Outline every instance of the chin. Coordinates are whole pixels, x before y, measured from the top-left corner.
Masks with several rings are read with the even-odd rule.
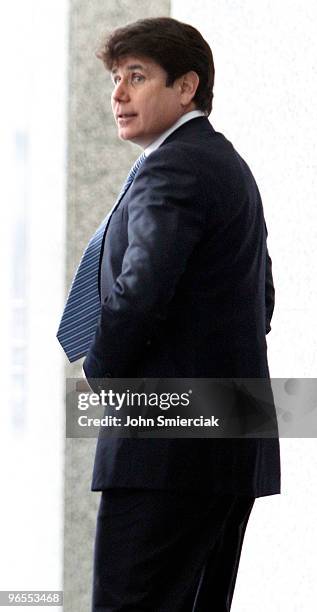
[[[137,137],[131,130],[131,132],[127,130],[124,130],[118,133],[119,137],[122,140],[132,140],[136,137]]]
[[[129,141],[143,148],[145,148],[147,145],[142,138],[142,137],[137,134],[130,132],[132,133],[129,133],[119,134],[119,138],[124,141]]]

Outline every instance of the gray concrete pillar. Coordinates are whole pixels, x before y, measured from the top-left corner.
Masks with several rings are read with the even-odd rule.
[[[96,58],[94,53],[103,32],[143,17],[166,16],[170,14],[170,0],[147,1],[143,0],[70,0],[69,25],[70,29],[69,72],[67,228],[67,290],[86,243],[113,203],[132,163],[140,153],[140,149],[133,145],[119,141],[110,106],[111,83],[101,61]],[[64,612],[89,612],[91,604],[91,591],[94,533],[99,494],[89,492],[96,440],[68,439],[66,443],[64,596]],[[80,362],[66,368],[67,377],[81,376]]]

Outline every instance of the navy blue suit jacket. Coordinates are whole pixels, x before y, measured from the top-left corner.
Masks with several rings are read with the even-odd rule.
[[[250,377],[269,378],[266,339],[274,306],[274,287],[266,240],[267,234],[260,194],[249,167],[226,138],[214,130],[206,117],[200,117],[183,124],[146,158],[135,179],[113,214],[105,236],[100,268],[100,281],[102,310],[97,330],[84,363],[87,379],[105,377]],[[126,439],[112,440],[98,439],[92,487],[95,491],[113,487],[184,488],[207,488],[216,493],[247,494],[257,496],[278,493],[280,489],[279,439],[228,440],[166,440]]]

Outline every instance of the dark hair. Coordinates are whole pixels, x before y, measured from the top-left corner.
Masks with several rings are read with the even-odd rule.
[[[117,28],[110,33],[97,51],[96,56],[103,61],[107,69],[111,70],[114,62],[120,58],[128,55],[143,56],[150,58],[160,65],[167,72],[167,79],[166,86],[171,86],[177,78],[192,70],[199,75],[199,84],[193,99],[197,108],[204,111],[209,115],[212,108],[214,77],[214,66],[212,52],[208,44],[197,29],[192,26],[168,17],[155,18],[141,19],[122,27]]]

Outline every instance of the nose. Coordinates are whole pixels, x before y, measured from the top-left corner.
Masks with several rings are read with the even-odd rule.
[[[130,96],[129,95],[129,91],[128,82],[127,84],[123,78],[115,87],[113,91],[112,96],[114,101],[128,101]]]

